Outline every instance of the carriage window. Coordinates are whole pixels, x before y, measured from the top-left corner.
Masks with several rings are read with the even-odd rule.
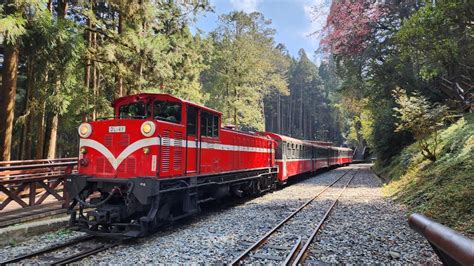
[[[128,118],[143,119],[149,116],[150,116],[151,112],[149,106],[148,106],[142,101],[138,101],[140,102],[135,102],[123,105],[119,107],[119,118],[124,119],[124,118]]]
[[[218,126],[219,128],[219,119],[217,115],[214,115],[210,113],[205,112],[201,112],[201,136],[212,137],[218,137],[219,131]]]
[[[190,106],[189,106],[187,110],[187,134],[190,135],[196,135],[197,127],[197,108]]]
[[[181,104],[176,102],[160,101],[155,101],[154,104],[154,119],[176,123],[180,123],[181,121]]]

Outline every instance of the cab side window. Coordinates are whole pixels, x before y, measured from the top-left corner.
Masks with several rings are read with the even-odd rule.
[[[219,117],[216,115],[206,112],[201,112],[201,136],[209,137],[213,137],[217,138],[219,135]]]

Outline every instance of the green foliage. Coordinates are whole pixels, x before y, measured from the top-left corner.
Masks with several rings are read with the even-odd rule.
[[[287,83],[284,75],[275,63],[283,60],[280,52],[274,47],[273,38],[274,30],[268,28],[270,21],[265,20],[262,14],[256,12],[249,14],[241,12],[233,12],[220,16],[218,29],[211,34],[215,47],[209,69],[203,73],[204,91],[210,96],[207,105],[223,112],[223,122],[258,130],[264,130],[263,107],[263,97],[274,90],[286,92]]]
[[[436,161],[436,155],[437,147],[440,141],[439,130],[444,126],[443,122],[447,116],[447,107],[436,103],[431,103],[424,97],[415,92],[412,96],[408,96],[405,90],[398,88],[393,93],[396,103],[401,107],[395,107],[394,110],[398,113],[397,117],[400,121],[397,125],[396,131],[401,131],[406,130],[412,133],[419,145],[421,154],[427,159],[434,161]]]
[[[298,58],[290,58],[284,46],[285,45],[279,44],[276,49],[283,56],[278,56],[275,64],[279,72],[288,79],[288,90],[272,90],[265,98],[265,130],[299,138],[332,141],[338,144],[342,143],[342,139],[339,131],[339,122],[336,110],[332,104],[329,96],[331,91],[335,90],[334,85],[331,81],[332,76],[327,73],[324,77],[328,79],[322,79],[319,74],[331,71],[329,64],[322,64],[324,70],[319,69],[308,57],[305,51],[301,48]]]
[[[204,100],[200,90],[199,73],[207,67],[204,63],[206,55],[212,50],[212,44],[198,36],[192,36],[187,24],[187,18],[182,12],[183,7],[172,2],[162,2],[146,1],[140,4],[136,3],[131,4],[126,1],[110,1],[114,7],[98,12],[87,12],[87,17],[90,21],[91,27],[86,26],[85,29],[97,33],[101,43],[97,47],[91,46],[85,56],[102,65],[101,73],[106,79],[103,90],[113,92],[117,84],[115,79],[119,78],[123,79],[124,93],[129,94],[145,91],[154,92],[168,92],[186,99],[200,102]],[[109,25],[118,23],[116,18],[117,12],[121,17],[121,26],[120,31]]]
[[[440,1],[434,6],[428,3],[404,21],[399,30],[395,35],[395,39],[399,46],[401,56],[414,60],[419,69],[419,75],[424,79],[429,80],[440,75],[445,74],[451,75],[460,70],[460,64],[468,66],[473,59],[471,51],[474,47],[474,30],[471,25],[474,5],[472,1],[456,0]]]
[[[15,43],[18,37],[19,37],[25,33],[25,28],[24,28],[26,21],[22,16],[16,13],[17,14],[10,15],[0,18],[0,34],[1,34],[5,35],[7,43]]]
[[[374,122],[373,116],[371,110],[367,106],[367,98],[360,101],[361,105],[358,111],[350,115],[350,120],[349,132],[346,138],[348,142],[353,143],[353,146],[363,147],[365,145],[373,146],[373,139],[372,141],[373,133]],[[348,107],[344,106],[343,110],[347,111]]]
[[[387,162],[405,146],[410,144],[413,136],[409,131],[395,130],[400,121],[394,108],[396,104],[392,94],[393,88],[402,87],[409,93],[416,91],[430,102],[440,102],[450,100],[451,95],[441,90],[440,77],[458,81],[462,75],[472,79],[471,67],[474,60],[470,51],[473,51],[472,30],[472,1],[451,0],[449,1],[437,1],[435,6],[429,1],[409,2],[381,7],[376,23],[367,24],[370,28],[363,40],[367,45],[356,53],[338,53],[330,56],[334,59],[335,71],[329,72],[323,68],[321,73],[327,78],[327,73],[338,76],[331,79],[340,81],[335,94],[341,97],[336,101],[342,120],[341,129],[346,137],[353,143],[367,143],[380,161]],[[354,39],[343,37],[341,45],[350,49]],[[338,25],[339,21],[329,18],[327,27]],[[358,32],[349,32],[355,27],[343,27],[348,31],[346,37]],[[370,13],[370,9],[360,10],[364,16]],[[337,6],[338,2],[333,2],[333,7]],[[362,116],[371,118],[362,120]],[[342,14],[334,13],[336,17]],[[365,131],[361,125],[365,124]],[[363,110],[366,114],[362,115]]]
[[[90,1],[68,2],[66,17],[59,17],[59,1],[50,2],[52,13],[47,6],[48,2],[43,0],[28,1],[14,0],[0,4],[0,34],[8,41],[20,44],[20,57],[25,68],[20,69],[17,93],[16,124],[14,135],[13,157],[19,156],[20,143],[27,143],[31,140],[29,155],[20,155],[31,158],[41,145],[47,147],[48,143],[40,143],[36,137],[40,131],[45,132],[47,141],[51,118],[60,115],[58,135],[58,156],[75,155],[77,148],[77,139],[76,128],[81,120],[107,116],[111,114],[110,102],[118,96],[128,94],[147,91],[171,93],[189,100],[205,103],[207,96],[201,90],[200,74],[208,65],[209,54],[212,53],[212,40],[192,35],[188,27],[190,13],[195,13],[207,9],[207,5],[166,2],[145,1],[132,3],[128,1],[112,0],[106,3]],[[22,130],[28,131],[23,135]]]
[[[44,13],[46,6],[47,1],[43,0],[4,0],[0,6],[0,36],[3,36],[5,41],[10,44],[14,44],[27,32],[26,25],[28,20],[40,16]]]
[[[383,176],[389,179],[390,183],[384,187],[385,192],[399,201],[407,205],[414,212],[421,212],[441,223],[454,228],[468,234],[474,234],[474,216],[472,212],[474,208],[474,184],[471,179],[474,171],[474,135],[474,117],[471,113],[449,127],[440,132],[441,141],[438,148],[438,159],[434,162],[424,158],[415,143],[407,147],[387,166],[376,165],[376,170]]]

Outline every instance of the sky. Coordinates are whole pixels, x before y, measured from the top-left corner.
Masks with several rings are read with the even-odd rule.
[[[317,7],[321,13],[327,14],[327,6],[329,6],[330,0],[210,0],[211,5],[214,9],[214,13],[208,12],[198,15],[194,30],[197,28],[207,33],[217,28],[218,16],[236,10],[243,11],[248,13],[256,11],[263,13],[266,19],[271,19],[272,23],[270,26],[276,30],[275,42],[284,44],[292,56],[297,57],[299,49],[302,48],[306,51],[308,57],[316,63],[320,61],[320,55],[315,56],[315,52],[319,46],[319,38],[317,34],[309,36],[312,33],[319,30],[324,26],[325,20],[325,15],[318,16],[318,19],[314,20],[313,7]]]

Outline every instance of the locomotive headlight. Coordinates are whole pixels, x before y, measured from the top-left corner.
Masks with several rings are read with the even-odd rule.
[[[87,148],[85,147],[81,147],[80,150],[81,155],[82,154],[86,154],[87,152]]]
[[[84,123],[80,125],[78,129],[78,132],[81,137],[86,138],[90,136],[92,132],[92,130],[91,125],[87,123]]]
[[[156,128],[154,123],[150,121],[147,121],[143,123],[141,127],[141,131],[144,136],[148,137],[152,136],[155,132]]]
[[[145,154],[149,154],[150,153],[150,149],[147,147],[143,148],[144,155]]]

